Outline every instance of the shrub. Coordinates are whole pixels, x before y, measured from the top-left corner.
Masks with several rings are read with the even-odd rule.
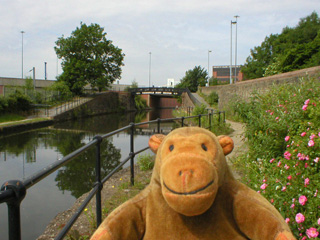
[[[207,96],[206,100],[211,106],[218,103],[219,97],[217,93],[213,91],[214,92],[212,92]]]
[[[151,154],[148,154],[144,155],[139,155],[138,158],[137,163],[140,169],[140,170],[145,171],[153,169],[154,165],[154,156],[150,155]]]
[[[306,78],[297,84],[275,86],[269,92],[262,95],[255,93],[249,103],[237,102],[235,111],[243,118],[246,124],[245,135],[249,144],[249,152],[234,162],[244,170],[244,181],[251,187],[262,194],[277,208],[288,223],[296,238],[305,239],[310,236],[309,232],[312,230],[316,232],[320,231],[320,196],[318,192],[320,185],[319,179],[320,175],[319,153],[320,149],[320,84],[317,78],[307,79]]]
[[[9,95],[9,96],[7,99],[7,107],[6,111],[11,112],[27,111],[31,109],[31,104],[32,102],[30,98],[22,93],[21,91],[16,91],[16,93],[14,94]]]

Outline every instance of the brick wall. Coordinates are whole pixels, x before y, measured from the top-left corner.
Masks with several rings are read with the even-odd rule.
[[[314,67],[296,71],[275,75],[268,77],[250,80],[239,82],[235,84],[227,85],[216,86],[206,87],[201,87],[200,89],[204,94],[209,95],[213,91],[217,92],[219,96],[219,109],[222,110],[226,107],[229,101],[235,96],[239,96],[240,98],[247,99],[251,96],[252,91],[256,90],[261,93],[267,91],[269,87],[275,84],[291,84],[297,82],[301,77],[314,76],[320,76],[320,66],[316,66],[318,67]]]

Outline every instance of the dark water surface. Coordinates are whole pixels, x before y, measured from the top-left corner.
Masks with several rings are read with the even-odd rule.
[[[122,127],[126,126],[131,122],[143,122],[155,119],[159,117],[171,117],[171,110],[160,110],[162,111],[152,112],[139,115],[130,114],[122,115],[116,114],[99,116],[75,121],[70,121],[56,124],[49,127],[33,130],[9,136],[0,139],[0,186],[6,181],[14,179],[24,179],[82,146],[92,140],[94,136],[107,133]],[[22,240],[33,240],[43,233],[44,229],[57,214],[71,207],[77,198],[91,189],[95,181],[95,149],[92,148],[52,174],[45,179],[28,189],[27,194],[21,205],[21,214]],[[103,177],[121,162],[129,153],[129,136],[126,131],[104,140],[101,145],[102,173]],[[0,240],[8,238],[7,205],[4,203],[0,205]],[[137,135],[134,140],[135,150],[141,149],[147,146],[148,142],[149,136],[145,135]]]

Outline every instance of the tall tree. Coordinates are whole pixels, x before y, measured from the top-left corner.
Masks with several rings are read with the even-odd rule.
[[[208,76],[208,74],[206,70],[200,66],[197,66],[192,69],[193,70],[189,70],[184,74],[186,75],[182,78],[180,83],[175,86],[178,88],[190,88],[188,89],[192,92],[196,92],[198,88],[198,86],[205,86],[207,82]]]
[[[81,23],[80,28],[78,27],[72,32],[70,37],[65,38],[64,36],[60,37],[56,42],[55,50],[59,58],[62,59],[62,64],[63,72],[57,80],[66,82],[72,92],[78,94],[82,93],[85,85],[89,84],[100,91],[109,87],[115,80],[120,78],[121,74],[121,67],[123,64],[124,55],[121,49],[113,45],[111,40],[107,40],[105,30],[97,24],[88,25]]]
[[[247,79],[257,78],[278,73],[291,71],[309,67],[315,66],[320,64],[319,56],[320,48],[320,20],[316,12],[314,12],[306,17],[301,19],[296,27],[291,28],[286,26],[283,30],[281,34],[272,34],[263,41],[260,47],[254,47],[241,70]]]

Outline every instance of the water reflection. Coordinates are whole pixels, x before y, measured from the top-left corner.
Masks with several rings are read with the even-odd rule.
[[[162,114],[153,114],[142,113],[138,114],[127,114],[123,115],[117,114],[106,115],[83,119],[75,121],[69,121],[60,123],[47,127],[0,138],[0,184],[11,179],[23,179],[31,175],[65,156],[92,140],[94,136],[105,134],[128,125],[132,122],[148,121],[158,118]],[[27,194],[21,205],[21,220],[23,239],[36,239],[44,230],[49,223],[58,213],[71,207],[75,200],[93,187],[95,180],[95,148],[93,147],[81,155],[31,188],[27,190]],[[127,131],[104,140],[101,145],[102,174],[103,178],[129,154],[129,136]],[[7,221],[7,208],[5,204],[0,204],[0,227],[1,239],[8,239],[7,230],[8,226]],[[150,132],[146,132],[134,137],[134,142],[135,150],[141,149],[147,146]],[[156,124],[152,124],[140,127],[145,129],[149,128],[156,129]]]
[[[72,196],[79,198],[82,194],[91,190],[96,180],[95,175],[95,148],[92,148],[83,153],[78,157],[66,165],[63,169],[59,170],[55,180],[57,183],[58,188],[64,192],[66,190],[70,191]],[[101,175],[105,176],[113,170],[116,166],[120,164],[120,159],[121,157],[120,150],[115,148],[115,146],[109,140],[104,140],[101,145]],[[80,147],[85,144],[79,144],[76,148]]]

